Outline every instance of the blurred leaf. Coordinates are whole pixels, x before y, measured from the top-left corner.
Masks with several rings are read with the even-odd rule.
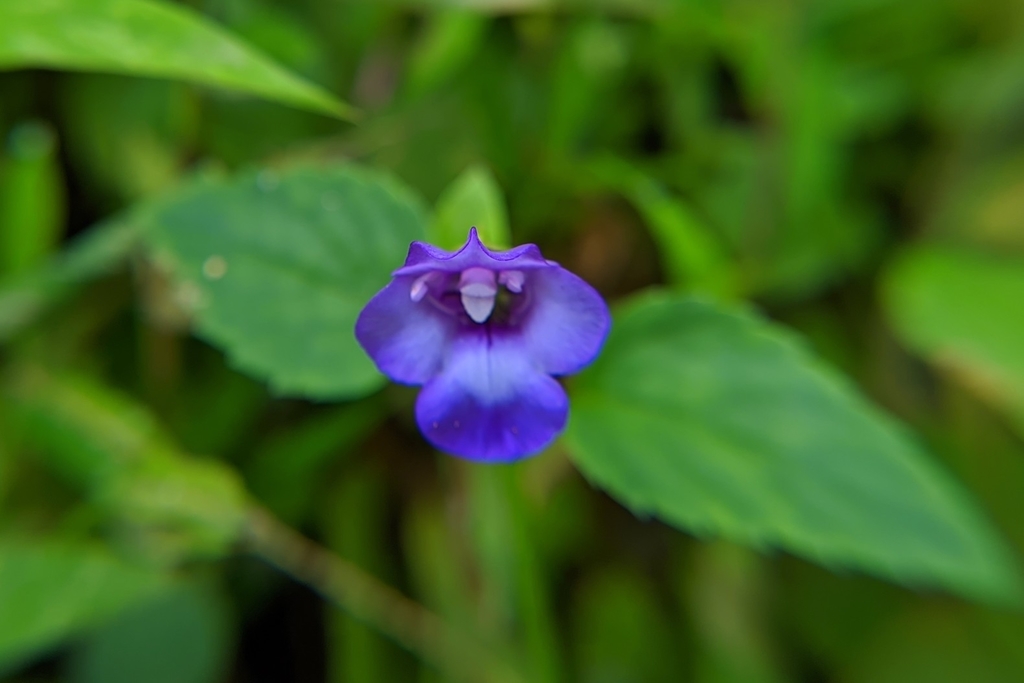
[[[351,118],[353,111],[321,88],[294,76],[211,22],[180,5],[152,0],[36,0],[32,2],[0,2],[0,70],[40,67],[184,79],[206,85],[241,91],[340,118]]]
[[[943,587],[980,600],[1020,600],[1021,588],[1016,566],[998,537],[963,492],[902,429],[861,398],[846,382],[815,360],[789,336],[751,315],[720,310],[704,302],[654,293],[621,310],[601,359],[576,384],[568,442],[576,463],[593,483],[609,491],[638,515],[653,515],[698,534],[713,534],[760,547],[779,546],[833,567],[853,567],[913,586]]]
[[[602,11],[619,12],[628,16],[644,17],[650,15],[657,15],[659,11],[669,7],[671,0],[398,0],[398,4],[420,9],[433,8],[454,8],[465,9],[483,13],[506,14],[522,13],[556,9],[563,11],[590,12]]]
[[[720,541],[701,545],[688,554],[689,565],[685,569],[681,590],[697,648],[692,657],[698,683],[779,683],[791,679],[781,674],[773,646],[778,637],[763,616],[769,579],[766,560],[749,549],[726,542]]]
[[[503,194],[492,173],[485,166],[470,166],[450,184],[438,200],[434,219],[428,234],[428,241],[445,249],[456,250],[465,245],[470,227],[476,227],[482,242],[491,249],[507,249],[512,246],[506,206]]]
[[[379,540],[388,533],[389,511],[389,493],[386,482],[379,472],[361,468],[350,472],[330,489],[321,519],[327,546],[344,558],[379,577],[390,581],[394,579],[388,548]],[[368,626],[340,610],[332,609],[328,615],[330,681],[334,683],[385,683],[408,679],[408,671],[403,677],[401,665],[410,663],[396,645]]]
[[[110,272],[125,261],[139,241],[139,229],[130,217],[119,217],[96,226],[74,240],[61,252],[40,267],[17,278],[0,281],[0,343],[5,342],[39,318],[45,311],[86,282]]]
[[[663,602],[648,578],[631,571],[618,568],[604,570],[584,580],[573,601],[572,623],[574,635],[576,665],[581,683],[668,683],[684,680],[676,635],[663,609]]]
[[[20,427],[27,442],[36,447],[49,465],[85,492],[120,525],[119,530],[144,553],[159,561],[173,562],[191,556],[217,556],[226,552],[242,529],[247,498],[236,473],[219,462],[183,457],[144,408],[122,395],[87,378],[52,375],[41,369],[23,368],[10,377],[5,388],[20,418]]]
[[[469,61],[484,37],[488,24],[487,18],[477,13],[460,9],[437,11],[430,16],[424,33],[411,57],[408,79],[406,87],[411,95],[417,96],[430,91],[446,81]]]
[[[246,477],[254,494],[282,519],[292,525],[305,521],[325,483],[323,477],[328,467],[349,456],[353,448],[376,428],[386,416],[385,407],[380,401],[366,400],[354,404],[341,406],[313,417],[298,425],[270,435],[255,453],[246,471]]]
[[[270,401],[264,386],[246,375],[235,372],[226,366],[223,356],[212,349],[208,349],[209,362],[200,364],[200,369],[191,375],[190,382],[178,388],[176,408],[168,419],[168,424],[182,449],[195,453],[214,453],[229,457],[259,423]],[[195,415],[202,415],[204,419],[196,420]]]
[[[114,619],[89,633],[71,654],[69,682],[76,683],[213,683],[223,680],[231,652],[231,625],[224,601],[210,590],[196,585],[180,583],[136,608],[124,611]]]
[[[548,153],[556,156],[571,157],[587,138],[595,122],[605,119],[607,113],[598,103],[612,99],[609,94],[620,80],[630,56],[626,36],[625,26],[600,17],[576,22],[551,73],[550,106],[546,144]]]
[[[1021,30],[1017,28],[1017,35],[1007,34],[1008,40],[1002,49],[979,50],[963,59],[950,62],[943,76],[929,92],[936,117],[950,129],[996,141],[1012,133],[1024,109],[1024,49],[1020,41]]]
[[[905,683],[909,681],[926,681],[930,683],[1011,683],[1024,679],[1024,662],[1018,645],[1024,632],[1024,625],[1019,615],[986,615],[976,608],[963,605],[919,605],[888,620],[873,631],[872,641],[860,650],[843,671],[841,680],[853,683]]]
[[[171,445],[144,408],[84,377],[56,376],[40,368],[21,367],[10,371],[3,388],[11,400],[10,407],[17,410],[18,426],[30,444],[40,449],[48,465],[76,488],[91,492],[100,490],[127,468],[132,467],[150,452],[168,449]]]
[[[64,639],[113,616],[126,607],[155,595],[163,585],[160,575],[120,561],[97,546],[37,540],[30,543],[10,540],[0,541],[0,666],[6,666],[52,646]]]
[[[257,2],[249,2],[244,5],[238,21],[231,21],[231,27],[236,35],[273,58],[286,67],[308,77],[326,77],[324,63],[327,59],[323,53],[324,43],[313,27],[308,25],[288,6],[279,6]]]
[[[173,563],[186,559],[204,558],[217,559],[229,553],[243,530],[247,497],[237,474],[220,462],[183,457],[173,452],[157,452],[149,455],[135,466],[114,479],[101,493],[99,502],[114,514],[127,541],[158,561]]]
[[[478,602],[499,637],[507,641],[518,623],[523,643],[523,659],[530,683],[555,683],[561,679],[560,643],[549,588],[545,585],[546,573],[530,531],[525,499],[522,488],[521,467],[498,467],[471,463],[468,470],[469,508],[480,575],[482,597]]]
[[[0,275],[20,274],[39,264],[53,251],[63,234],[65,205],[64,190],[58,159],[56,134],[49,125],[35,120],[19,124],[10,134],[0,171]]]
[[[195,314],[197,332],[226,351],[236,368],[268,380],[275,392],[321,399],[362,396],[378,388],[384,381],[354,338],[354,322],[365,303],[390,280],[390,272],[402,265],[410,242],[425,237],[424,212],[418,199],[388,176],[347,166],[324,169],[295,169],[280,174],[269,170],[244,174],[234,180],[188,189],[168,198],[152,216],[151,230],[146,234],[159,263],[180,280],[180,302]]]
[[[305,111],[281,107],[269,102],[258,101],[248,102],[225,98],[214,100],[204,107],[202,120],[201,143],[204,152],[231,167],[244,167],[261,163],[272,156],[306,141],[318,139],[331,133],[332,121]]]
[[[449,622],[468,628],[476,628],[474,597],[471,577],[464,563],[463,549],[458,542],[458,529],[446,515],[441,500],[424,498],[411,500],[406,509],[402,529],[402,544],[414,593],[424,604]]]
[[[644,219],[659,248],[669,280],[675,284],[685,284],[688,290],[716,294],[727,297],[736,293],[737,284],[726,253],[718,238],[693,212],[683,200],[671,196],[659,183],[625,161],[608,156],[593,162],[589,169],[610,186],[630,200]]]
[[[61,104],[67,148],[75,170],[92,191],[105,199],[105,205],[119,206],[124,202],[138,199],[169,187],[179,177],[194,136],[198,115],[198,100],[185,85],[168,81],[99,74],[73,74],[61,79]]]
[[[883,284],[883,295],[889,317],[898,333],[906,343],[971,387],[977,394],[997,405],[1005,407],[1015,418],[1020,428],[1024,429],[1024,273],[1024,258],[980,254],[950,247],[922,246],[907,251],[890,266]]]
[[[993,251],[1001,250],[1024,255],[1024,149],[1010,149],[1008,155],[1001,154],[988,163],[970,162],[958,165],[956,174],[932,197],[930,211],[934,217],[929,226],[940,237],[955,240],[957,244],[973,245]]]
[[[901,591],[895,587],[862,575],[837,575],[812,564],[791,560],[785,562],[773,602],[780,606],[781,620],[792,628],[792,640],[800,643],[800,647],[831,670],[835,670],[861,657],[865,644],[874,638],[886,621],[910,603],[919,602],[916,597]]]

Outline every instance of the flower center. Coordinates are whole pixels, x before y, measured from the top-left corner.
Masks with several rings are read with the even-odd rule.
[[[446,312],[456,315],[457,309],[452,309],[447,296],[457,296],[465,313],[476,323],[481,324],[492,319],[506,322],[511,311],[513,295],[520,295],[523,291],[526,276],[522,271],[514,270],[496,272],[487,268],[473,267],[459,273],[457,289],[449,289],[444,286],[445,274],[436,270],[420,276],[411,284],[410,297],[413,302],[428,300]]]

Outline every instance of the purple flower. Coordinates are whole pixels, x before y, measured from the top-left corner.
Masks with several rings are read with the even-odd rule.
[[[393,280],[364,307],[355,326],[357,339],[383,373],[398,383],[424,386],[416,402],[416,418],[422,433],[439,449],[471,459],[492,462],[509,462],[537,452],[550,443],[564,428],[568,413],[568,397],[553,376],[577,372],[595,359],[611,326],[608,308],[598,293],[582,279],[543,257],[536,245],[524,245],[508,251],[490,251],[481,243],[473,227],[465,245],[454,253],[420,242],[412,243],[404,266],[393,273]]]

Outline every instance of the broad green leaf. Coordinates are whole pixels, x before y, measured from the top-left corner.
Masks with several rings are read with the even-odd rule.
[[[114,615],[124,608],[156,595],[163,586],[160,575],[120,561],[97,546],[36,540],[31,543],[7,540],[0,542],[0,667],[31,656],[67,638]]]
[[[391,272],[402,265],[411,241],[425,238],[425,218],[420,202],[407,190],[387,176],[347,166],[324,169],[295,169],[279,174],[270,170],[245,174],[233,180],[185,190],[167,200],[151,215],[152,225],[147,235],[159,264],[169,269],[181,284],[181,302],[193,310],[198,334],[224,350],[239,369],[266,380],[277,393],[324,399],[366,395],[384,382],[354,337],[355,320],[366,302],[389,281]]]
[[[69,680],[73,683],[213,683],[223,680],[231,645],[230,617],[224,600],[208,589],[196,585],[181,583],[170,588],[154,599],[121,613],[115,618],[89,633],[73,651],[70,659]]]
[[[503,194],[491,172],[483,166],[472,166],[462,173],[444,192],[438,200],[435,216],[429,232],[429,241],[445,249],[455,250],[464,245],[470,228],[476,226],[481,242],[493,249],[507,249],[511,247],[507,213]]]
[[[914,586],[946,588],[981,600],[1018,600],[1021,593],[1017,568],[1004,546],[961,489],[904,430],[864,400],[843,379],[817,361],[789,335],[752,315],[722,310],[702,301],[653,293],[620,310],[603,355],[577,383],[567,441],[575,461],[585,476],[640,515],[654,515],[669,523],[701,535],[716,535],[760,547],[777,546],[833,567],[852,567]]]
[[[335,117],[350,118],[354,111],[321,88],[293,75],[208,20],[181,5],[153,0],[34,0],[30,2],[7,1],[0,3],[0,69],[48,68],[182,79],[200,84],[245,92]]]
[[[902,339],[914,349],[967,384],[979,394],[993,403],[1006,408],[1024,430],[1024,257],[987,255],[945,247],[918,247],[907,252],[891,266],[884,281],[883,294],[889,317]]]

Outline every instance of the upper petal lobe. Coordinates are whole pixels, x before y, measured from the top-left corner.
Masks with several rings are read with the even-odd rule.
[[[537,246],[532,244],[523,245],[507,251],[493,251],[485,247],[479,239],[475,227],[470,231],[466,244],[456,252],[449,252],[424,242],[413,242],[411,246],[404,266],[396,271],[394,275],[419,275],[430,271],[459,272],[472,268],[486,268],[494,270],[515,269],[519,270],[546,267],[551,263],[545,260]]]
[[[556,375],[574,373],[590,363],[598,354],[610,329],[611,319],[607,306],[601,296],[586,282],[574,274],[556,265],[547,268],[531,271],[527,274],[527,285],[531,299],[529,309],[521,325],[522,342],[526,350],[544,372]]]

